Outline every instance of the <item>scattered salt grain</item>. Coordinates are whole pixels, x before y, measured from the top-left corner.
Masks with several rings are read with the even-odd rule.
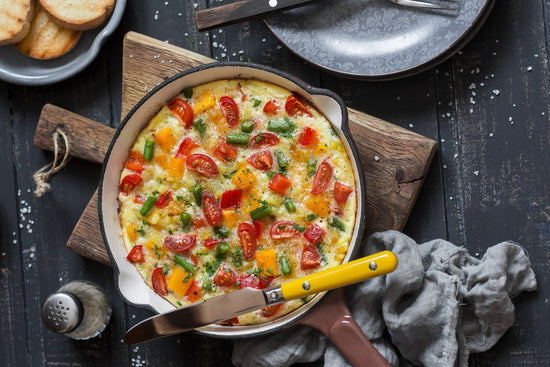
[[[495,88],[492,92],[493,94],[497,96],[500,95],[500,90],[496,89]]]
[[[532,66],[528,66],[526,70],[529,72],[533,70],[533,67]]]
[[[412,128],[415,126],[411,123],[410,122],[408,126],[411,128]]]
[[[492,137],[495,135],[493,133],[489,133],[489,137],[493,138]]]
[[[380,158],[379,157],[375,155],[374,158],[374,159],[376,162],[380,161]]]
[[[455,153],[453,157],[454,157],[454,159],[458,158],[459,154],[457,153]]]
[[[193,7],[196,9],[198,7],[198,3],[193,3]]]
[[[475,176],[478,176],[479,175],[479,171],[477,170],[473,172]]]

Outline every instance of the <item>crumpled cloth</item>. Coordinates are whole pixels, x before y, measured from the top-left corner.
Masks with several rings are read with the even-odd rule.
[[[536,290],[536,279],[525,251],[518,245],[509,241],[500,243],[489,248],[481,259],[468,254],[467,250],[440,239],[420,244],[396,230],[372,234],[361,246],[359,255],[365,256],[384,250],[393,251],[398,259],[398,267],[394,272],[346,288],[346,301],[356,321],[370,341],[392,366],[467,366],[470,353],[482,352],[491,348],[510,327],[514,321],[514,306],[511,299],[523,292]],[[319,332],[307,326],[295,326],[276,333],[259,337],[234,341],[232,361],[236,366],[287,366],[300,362],[312,362],[324,357],[324,366],[349,366],[348,362],[330,342]]]

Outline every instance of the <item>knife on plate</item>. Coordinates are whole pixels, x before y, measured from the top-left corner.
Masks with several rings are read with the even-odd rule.
[[[195,20],[198,31],[206,31],[218,27],[236,23],[241,21],[245,21],[253,18],[289,9],[307,4],[314,0],[241,0],[233,3],[197,11],[195,13]]]
[[[391,251],[383,251],[342,265],[264,289],[245,288],[207,299],[197,303],[153,316],[137,324],[127,331],[124,339],[127,344],[131,345],[187,331],[225,320],[260,309],[284,302],[340,287],[392,272],[397,266],[397,258]]]

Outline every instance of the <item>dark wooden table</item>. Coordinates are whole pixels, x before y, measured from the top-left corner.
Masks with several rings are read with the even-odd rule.
[[[504,240],[515,240],[528,251],[539,282],[539,290],[516,298],[516,323],[492,350],[471,357],[471,366],[550,366],[550,305],[548,268],[550,259],[550,75],[549,68],[550,0],[498,1],[490,17],[479,33],[462,51],[438,66],[421,74],[394,81],[370,82],[349,80],[323,72],[294,55],[278,42],[260,19],[205,33],[196,32],[192,16],[194,2],[201,9],[220,3],[216,1],[129,1],[122,22],[94,62],[81,73],[63,82],[43,87],[27,87],[0,82],[0,113],[3,132],[0,136],[1,159],[0,242],[0,365],[13,366],[174,366],[211,366],[230,365],[232,342],[191,334],[172,337],[130,348],[121,341],[126,329],[151,313],[124,304],[115,289],[112,269],[74,254],[65,247],[66,241],[97,185],[100,173],[98,165],[74,159],[52,181],[52,191],[41,198],[34,197],[32,173],[52,159],[52,154],[33,147],[32,140],[42,105],[51,103],[113,127],[118,127],[121,104],[121,47],[124,33],[136,31],[216,59],[238,60],[241,49],[243,58],[291,72],[314,86],[326,87],[340,94],[349,106],[407,128],[438,141],[439,149],[405,232],[419,242],[441,237],[467,248],[472,254],[483,254],[488,247]],[[45,330],[40,319],[40,307],[46,296],[63,284],[76,279],[87,279],[98,283],[105,289],[113,303],[113,319],[101,337],[86,341],[75,341]],[[473,97],[472,83],[478,86]]]

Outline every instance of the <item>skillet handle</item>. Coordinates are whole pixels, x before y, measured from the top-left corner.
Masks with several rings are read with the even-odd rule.
[[[392,367],[369,341],[355,321],[344,301],[343,293],[343,289],[337,289],[328,293],[323,299],[304,319],[300,320],[301,324],[310,326],[318,330],[328,337],[331,341],[350,363],[356,367],[360,366],[377,367]]]

